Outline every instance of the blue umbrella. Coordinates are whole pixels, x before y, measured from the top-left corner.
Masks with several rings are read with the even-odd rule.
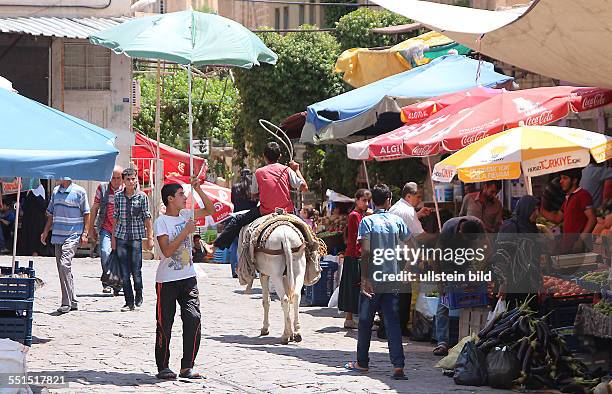
[[[479,86],[492,87],[510,81],[514,78],[495,72],[492,64],[471,59],[464,56],[448,55],[436,59],[427,64],[383,79],[345,93],[308,106],[306,122],[301,137],[302,142],[328,143],[341,141],[354,134],[367,135],[374,135],[393,130],[401,125],[400,116],[401,107],[420,99],[430,98]]]
[[[0,89],[0,134],[2,141],[0,148],[0,177],[18,177],[17,212],[19,212],[19,205],[22,177],[37,178],[52,178],[69,177],[74,179],[107,181],[111,176],[118,150],[114,147],[115,135],[111,132],[5,89]],[[15,235],[13,242],[12,268],[14,273],[17,238]],[[18,214],[15,221],[15,229],[18,229]]]
[[[114,145],[116,135],[104,129],[15,93],[0,88],[0,134],[2,142],[0,149],[0,177],[56,178],[67,177],[74,179],[108,181],[112,173],[118,151]]]

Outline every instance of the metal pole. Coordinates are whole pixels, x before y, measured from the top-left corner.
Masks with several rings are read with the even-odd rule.
[[[192,67],[190,63],[188,66],[188,113],[189,135],[189,144],[190,166],[190,181],[193,181],[194,171],[193,154],[192,150],[193,144],[193,128],[192,105]],[[194,193],[196,192],[192,189],[191,196],[191,218],[195,219],[194,213],[195,209],[195,202]]]
[[[441,231],[442,227],[440,215],[439,210],[438,203],[435,191],[435,187],[432,176],[432,168],[430,158],[428,155],[427,160],[429,171],[429,178],[431,183],[433,199],[436,212],[436,216],[439,228],[439,231]]]
[[[364,172],[366,177],[366,181],[368,189],[371,189],[370,184],[369,178],[367,170],[367,168],[365,160],[362,161]]]
[[[528,195],[533,195],[532,184],[532,182],[531,177],[525,176],[525,184],[526,190]]]
[[[156,137],[157,139],[156,158],[160,159],[160,123],[161,101],[161,86],[160,88],[161,81],[160,72],[161,74],[160,65],[160,60],[157,60],[156,83],[156,106],[155,125]]]
[[[12,270],[11,275],[15,274],[16,247],[17,245],[18,231],[19,221],[20,201],[22,178],[18,177],[17,179],[18,181],[16,209],[14,227],[13,247],[12,260]]]

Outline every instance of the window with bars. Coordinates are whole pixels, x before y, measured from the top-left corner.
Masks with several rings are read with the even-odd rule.
[[[280,10],[279,8],[275,8],[275,30],[280,30],[280,24],[281,26],[280,17]]]
[[[65,43],[64,50],[64,88],[67,90],[110,90],[110,50],[102,47],[84,43]]]
[[[287,6],[285,7],[283,7],[283,29],[285,30],[289,29],[290,23],[290,18],[289,7]]]
[[[315,0],[309,0],[310,4],[309,9],[309,22],[311,25],[315,25],[316,23],[316,11]]]

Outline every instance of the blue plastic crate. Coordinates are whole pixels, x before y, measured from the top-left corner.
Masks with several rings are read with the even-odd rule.
[[[338,264],[336,262],[326,261],[321,261],[320,263],[322,270],[320,280],[312,286],[306,286],[305,298],[310,306],[327,306],[334,290],[334,275],[338,268]]]
[[[0,318],[7,317],[32,317],[33,305],[33,300],[16,300],[0,299]]]
[[[488,305],[487,289],[486,284],[481,284],[477,285],[469,285],[453,286],[445,291],[447,293],[443,296],[442,301],[443,305],[447,306],[451,310],[456,309],[476,307],[484,306]]]
[[[31,347],[32,342],[32,317],[16,317],[14,318],[0,318],[0,338],[7,338]]]
[[[574,353],[581,351],[582,347],[578,338],[576,334],[574,326],[568,326],[564,327],[561,327],[553,329],[550,331],[557,333],[561,339],[563,339],[571,352]]]
[[[29,267],[19,267],[17,261],[16,263],[15,274],[27,274],[29,277],[8,277],[3,275],[10,275],[12,271],[12,267],[0,267],[0,272],[2,276],[0,278],[0,300],[5,299],[13,299],[24,300],[33,299],[35,286],[35,274],[32,261],[30,261]]]

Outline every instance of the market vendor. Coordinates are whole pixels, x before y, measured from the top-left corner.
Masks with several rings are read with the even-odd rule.
[[[558,254],[581,253],[586,251],[586,245],[596,224],[596,217],[593,205],[593,199],[589,192],[579,186],[581,181],[582,173],[581,169],[571,169],[560,172],[560,185],[563,191],[566,195],[560,211],[556,212],[552,212],[542,209],[541,215],[552,222],[559,223],[563,223],[562,229],[563,235],[558,250]]]
[[[503,218],[503,206],[497,196],[501,190],[501,181],[486,181],[480,191],[465,195],[459,216],[472,216],[476,217],[482,221],[485,227],[486,233],[497,233],[501,226]]]

